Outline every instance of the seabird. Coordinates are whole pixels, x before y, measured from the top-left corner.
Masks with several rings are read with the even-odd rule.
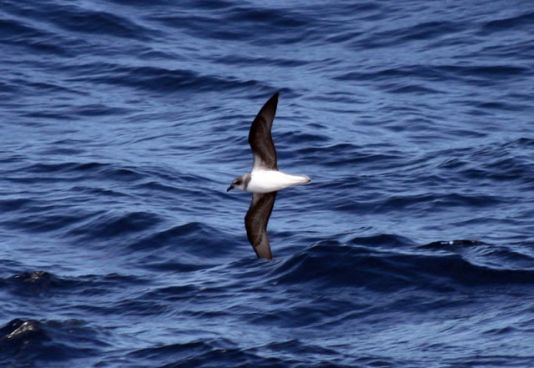
[[[277,91],[263,106],[253,121],[250,130],[248,140],[252,150],[254,161],[252,171],[234,179],[228,188],[227,192],[235,188],[252,193],[252,198],[250,206],[245,217],[245,225],[247,237],[258,257],[272,260],[272,254],[267,233],[267,226],[274,204],[277,192],[288,187],[310,183],[310,178],[306,176],[289,175],[278,170],[276,150],[272,139],[271,130],[277,107],[279,94]]]

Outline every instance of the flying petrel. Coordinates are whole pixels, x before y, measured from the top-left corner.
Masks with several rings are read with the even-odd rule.
[[[273,259],[267,232],[267,226],[274,204],[277,192],[291,186],[310,183],[310,178],[306,176],[298,176],[286,174],[278,170],[276,150],[272,139],[271,130],[277,107],[279,93],[277,91],[263,106],[252,123],[249,134],[248,141],[251,147],[254,161],[252,171],[233,180],[227,191],[236,188],[253,194],[250,206],[245,217],[245,225],[248,239],[259,258]]]

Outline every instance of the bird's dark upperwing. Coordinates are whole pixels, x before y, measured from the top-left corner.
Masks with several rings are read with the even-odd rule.
[[[248,239],[255,251],[258,257],[268,259],[272,259],[272,255],[269,241],[267,233],[267,226],[274,204],[277,192],[273,192],[269,193],[253,193],[251,204],[245,218],[245,225]]]
[[[272,124],[276,113],[279,93],[277,92],[269,99],[261,109],[252,123],[249,134],[248,140],[251,147],[254,159],[253,169],[266,169],[277,170],[277,156],[271,133]]]

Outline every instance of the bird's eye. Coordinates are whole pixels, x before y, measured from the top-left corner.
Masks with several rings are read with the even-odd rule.
[[[235,183],[237,185],[241,185],[241,180],[236,180]]]

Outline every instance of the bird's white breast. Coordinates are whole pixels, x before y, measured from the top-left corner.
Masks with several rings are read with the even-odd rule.
[[[310,183],[310,179],[305,176],[299,176],[286,174],[282,172],[274,170],[253,170],[251,173],[251,179],[246,189],[248,192],[259,193],[265,193],[277,191],[291,186]]]

